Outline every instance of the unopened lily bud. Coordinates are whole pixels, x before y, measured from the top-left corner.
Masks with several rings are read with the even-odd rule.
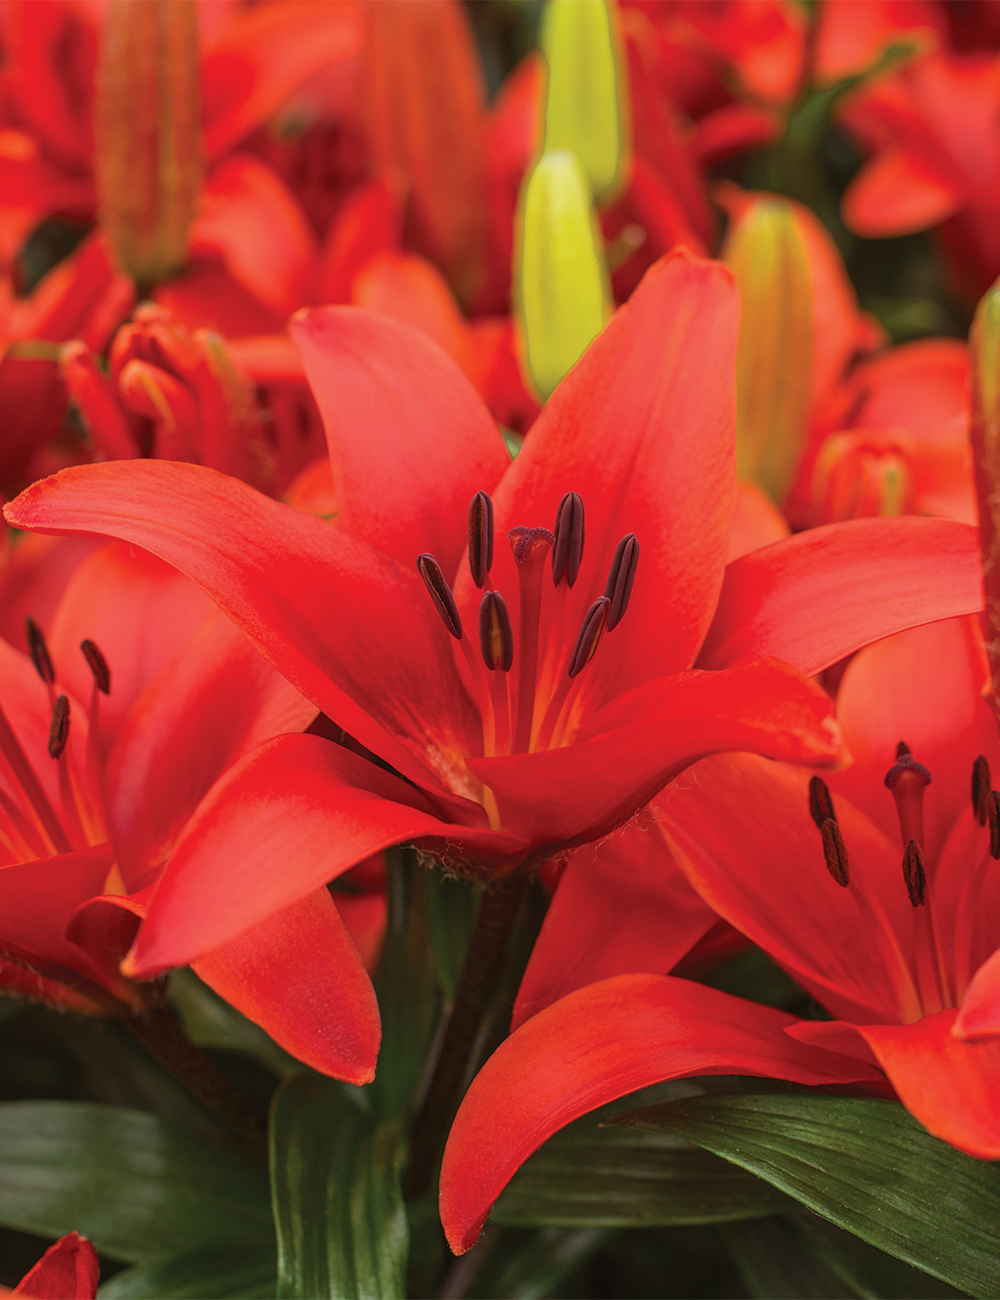
[[[628,101],[622,54],[613,10],[607,0],[549,0],[544,13],[540,42],[548,67],[544,120],[544,151],[570,149],[576,156],[598,202],[612,197],[624,177],[628,150],[626,106]]]
[[[791,484],[803,450],[812,384],[813,344],[811,292],[806,247],[794,208],[781,198],[756,201],[737,219],[728,237],[723,257],[735,276],[743,304],[737,359],[737,464],[740,478],[759,484],[778,505],[782,503]]]
[[[1000,721],[1000,283],[998,279],[979,303],[970,334],[971,437],[978,508],[985,604],[981,619],[990,668],[994,711]]]
[[[111,0],[106,15],[97,82],[95,166],[100,218],[120,265],[145,290],[177,272],[183,265],[202,180],[200,117],[200,78],[196,0]]]
[[[515,309],[526,376],[544,400],[604,326],[609,315],[610,292],[602,245],[593,215],[588,184],[573,153],[565,150],[543,154],[523,186],[514,262]]]
[[[818,451],[812,476],[811,502],[815,524],[824,524],[857,518],[893,516],[908,513],[914,504],[913,476],[907,451],[890,436],[848,430],[827,437]]]

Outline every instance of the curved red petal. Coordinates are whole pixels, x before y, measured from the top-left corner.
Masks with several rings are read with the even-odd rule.
[[[441,1171],[440,1217],[453,1252],[462,1254],[474,1244],[491,1206],[514,1172],[549,1136],[583,1114],[628,1093],[668,1079],[698,1075],[735,1073],[778,1078],[811,1085],[854,1082],[878,1077],[869,1065],[796,1042],[782,1031],[796,1018],[672,976],[621,975],[577,990],[528,1021],[500,1046],[475,1078],[460,1107],[448,1139]]]
[[[39,1261],[21,1280],[9,1295],[24,1297],[28,1300],[93,1300],[97,1293],[100,1269],[97,1254],[91,1242],[74,1231],[64,1236],[48,1249]]]
[[[957,1038],[969,1042],[1000,1039],[1000,949],[987,959],[974,975],[957,1016],[952,1032]]]
[[[698,667],[721,668],[747,658],[771,656],[785,660],[810,676],[869,643],[910,627],[981,610],[983,601],[978,534],[971,526],[950,521],[907,517],[856,520],[813,529],[742,557],[728,566],[715,616],[698,660]]]
[[[341,523],[410,569],[421,552],[432,552],[448,578],[454,573],[466,543],[469,502],[478,490],[492,491],[510,461],[500,435],[483,403],[453,360],[424,334],[403,322],[358,308],[324,307],[297,314],[290,327],[325,424]]]
[[[624,534],[635,533],[643,550],[628,612],[629,631],[613,665],[596,661],[589,669],[610,695],[691,665],[711,620],[725,562],[735,489],[734,430],[734,364],[739,311],[737,294],[729,272],[718,263],[697,260],[682,249],[653,265],[635,292],[553,393],[495,494],[497,539],[515,525],[553,527],[558,503],[567,490],[580,493],[586,512],[586,545],[580,577],[566,601],[567,626],[579,626],[590,603],[603,594],[615,547]],[[509,548],[498,539],[492,580],[512,605],[518,582]],[[460,583],[461,603],[470,606],[479,598],[466,573]]]
[[[326,887],[313,891],[192,964],[199,977],[295,1057],[317,1071],[359,1086],[372,1081],[381,1037],[380,1015],[372,983]]]
[[[454,671],[449,637],[416,572],[406,572],[349,532],[268,499],[240,482],[200,466],[134,460],[71,469],[33,485],[5,508],[7,520],[19,527],[66,533],[103,532],[144,547],[191,577],[250,638],[268,661],[351,735],[415,781],[434,788],[438,783],[422,760],[430,731],[445,749],[470,722],[471,708]],[[411,748],[389,730],[413,737]]]
[[[631,973],[667,974],[719,920],[674,864],[660,834],[643,817],[596,845],[586,845],[569,857],[532,952],[516,998],[511,1028],[515,1029],[555,1001],[581,987],[615,975]]]

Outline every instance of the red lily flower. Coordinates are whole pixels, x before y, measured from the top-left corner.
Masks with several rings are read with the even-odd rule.
[[[930,1131],[974,1155],[995,1159],[1000,1152],[996,1085],[1000,1030],[992,846],[1000,854],[1000,797],[989,793],[989,761],[1000,758],[995,724],[981,694],[986,665],[973,620],[950,620],[900,634],[859,652],[844,674],[837,712],[856,762],[824,783],[801,769],[734,754],[706,758],[654,800],[646,850],[669,876],[677,863],[708,905],[771,955],[839,1020],[805,1021],[667,976],[619,974],[575,991],[521,1024],[479,1073],[456,1118],[442,1168],[442,1221],[456,1251],[471,1246],[494,1197],[523,1159],[551,1133],[582,1113],[633,1089],[668,1078],[717,1073],[762,1074],[808,1084],[874,1082],[885,1074],[902,1101]],[[660,911],[663,951],[670,946],[671,916]],[[606,892],[589,906],[623,911]],[[915,751],[896,758],[904,732]],[[640,944],[653,927],[637,917]],[[968,772],[974,771],[975,807],[968,798]]]
[[[191,575],[303,693],[394,772],[312,735],[278,738],[229,770],[189,824],[161,877],[127,969],[147,976],[216,948],[386,845],[413,839],[463,869],[490,876],[602,835],[631,815],[698,754],[730,747],[826,764],[842,754],[824,695],[797,670],[765,657],[774,654],[812,672],[892,628],[979,605],[980,592],[974,531],[962,525],[910,520],[865,522],[796,538],[723,572],[734,484],[732,367],[737,307],[725,269],[678,254],[657,265],[551,398],[519,458],[510,467],[495,427],[455,365],[421,335],[383,317],[335,307],[299,316],[294,329],[327,427],[340,522],[335,526],[262,498],[244,485],[199,467],[147,462],[84,467],[33,486],[6,510],[19,527],[70,533],[102,531],[143,545]],[[541,526],[561,504],[553,582],[544,575],[553,537]],[[493,545],[484,488],[497,488],[493,514],[500,537],[510,529],[512,546]],[[587,549],[578,568],[583,539],[581,497],[588,513]]]
[[[872,155],[845,193],[843,209],[848,226],[868,237],[908,233],[945,223],[940,235],[960,290],[977,300],[1000,271],[997,213],[1000,209],[1000,131],[996,128],[1000,101],[1000,59],[997,55],[932,53],[917,59],[896,73],[876,79],[845,103],[841,120]]]
[[[99,1264],[96,1252],[90,1242],[73,1231],[55,1242],[12,1290],[0,1287],[0,1294],[32,1300],[95,1300],[99,1279]]]
[[[302,730],[316,710],[275,673],[191,583],[151,556],[109,543],[81,564],[65,589],[46,639],[36,624],[29,627],[30,658],[0,640],[0,894],[4,903],[0,934],[0,984],[62,1006],[104,1014],[144,1008],[159,993],[124,980],[118,970],[161,869],[191,815],[231,765],[283,732]],[[362,1083],[371,1077],[378,1043],[378,1015],[372,987],[329,894],[320,889],[196,965],[202,978],[303,1060],[327,1072]],[[317,958],[316,970],[301,963],[303,934]],[[312,989],[309,999],[289,992],[307,981]],[[323,998],[315,998],[317,977],[327,985]]]

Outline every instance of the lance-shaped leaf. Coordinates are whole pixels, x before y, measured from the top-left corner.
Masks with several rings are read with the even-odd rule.
[[[228,1244],[243,1248],[269,1239],[272,1231],[264,1175],[226,1147],[195,1137],[149,1113],[81,1102],[25,1101],[0,1104],[0,1224],[45,1236],[57,1236],[76,1229],[89,1238],[100,1252],[125,1261],[147,1261],[182,1251]]]
[[[813,352],[812,306],[806,245],[792,204],[779,198],[752,204],[736,222],[728,237],[724,258],[736,277],[743,305],[737,361],[737,461],[739,477],[756,483],[780,504],[792,481],[802,451],[812,384]]]
[[[284,1083],[272,1107],[271,1134],[272,1197],[279,1244],[278,1296],[284,1300],[354,1300],[376,1296],[388,1300],[403,1296],[408,1230],[399,1184],[400,1147],[398,1127],[390,1123],[376,1128],[365,1108],[339,1086],[301,1075]]]
[[[520,218],[516,234],[514,285],[515,310],[524,362],[531,384],[546,399],[606,323],[609,306],[609,287],[601,240],[593,217],[588,183],[573,152],[565,149],[544,153],[530,173],[522,191]]]
[[[598,201],[608,199],[620,183],[627,159],[627,94],[624,83],[624,66],[612,7],[608,0],[550,0],[544,11],[540,42],[548,67],[544,125],[544,150],[571,150],[576,156]]]
[[[971,435],[982,554],[985,606],[982,616],[983,629],[991,675],[993,708],[1000,718],[1000,284],[998,280],[979,303],[970,334]]]
[[[688,1099],[620,1116],[615,1122],[637,1124],[690,1140],[756,1174],[874,1246],[976,1296],[993,1296],[1000,1285],[1000,1255],[996,1246],[995,1225],[1000,1215],[1000,1171],[995,1164],[970,1158],[930,1135],[896,1102],[811,1095],[739,1094]]]
[[[275,1295],[276,1255],[273,1240],[253,1245],[243,1245],[238,1248],[206,1247],[135,1265],[117,1274],[100,1288],[100,1300],[180,1300],[197,1296],[201,1300],[227,1300],[234,1295],[246,1300],[268,1300]]]

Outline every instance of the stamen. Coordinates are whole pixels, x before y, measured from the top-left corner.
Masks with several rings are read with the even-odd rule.
[[[612,603],[607,596],[600,598],[591,605],[583,621],[569,665],[568,674],[571,679],[576,677],[590,661],[596,652]]]
[[[628,534],[620,540],[613,559],[606,588],[605,595],[610,601],[608,620],[608,632],[612,631],[621,620],[627,609],[635,576],[639,552],[639,544],[634,534]]]
[[[902,864],[904,879],[911,904],[915,908],[926,903],[926,872],[923,852],[919,843],[912,838],[905,847]]]
[[[477,588],[482,588],[492,566],[494,543],[494,526],[492,501],[487,493],[479,491],[471,501],[469,513],[469,560],[472,577]]]
[[[991,775],[989,765],[985,756],[981,755],[976,758],[972,768],[971,787],[972,806],[974,814],[980,826],[985,826],[987,818],[987,801],[991,786]]]
[[[107,661],[97,644],[92,639],[86,639],[80,643],[80,649],[92,673],[96,688],[105,695],[109,695],[110,689],[110,671]]]
[[[1000,794],[993,789],[989,794],[986,801],[989,826],[990,842],[989,852],[992,858],[1000,860]]]
[[[62,695],[57,698],[53,709],[48,742],[48,752],[53,759],[58,759],[62,756],[69,738],[70,720],[69,701],[67,696]]]
[[[824,855],[829,872],[835,881],[842,887],[848,887],[850,880],[849,863],[845,846],[839,825],[833,817],[827,817],[820,826]]]
[[[417,557],[417,568],[434,603],[441,617],[452,636],[459,640],[462,640],[462,625],[456,602],[449,585],[445,579],[439,566],[434,557],[428,554],[423,554]]]
[[[824,822],[828,820],[837,821],[836,815],[828,786],[819,776],[814,775],[810,780],[809,787],[809,811],[818,829],[822,830]]]
[[[509,672],[513,662],[513,639],[509,615],[505,601],[499,592],[492,591],[484,594],[480,607],[479,620],[480,643],[485,666],[492,671]]]
[[[518,572],[520,593],[519,608],[518,686],[515,734],[513,752],[527,752],[530,742],[535,704],[543,562],[554,541],[553,535],[546,529],[520,526],[509,530],[508,537]]]
[[[892,793],[896,804],[903,845],[907,846],[911,840],[922,846],[924,838],[923,813],[923,792],[932,779],[929,770],[918,762],[907,749],[901,754],[897,748],[897,761],[885,775],[884,784]]]
[[[7,761],[16,780],[27,799],[28,807],[36,819],[36,824],[48,839],[56,853],[69,852],[71,846],[64,830],[55,813],[4,712],[0,707],[0,749]]]
[[[572,588],[576,581],[582,560],[585,531],[584,509],[582,499],[576,492],[568,492],[562,498],[557,509],[552,556],[552,573],[554,586],[558,586],[565,575],[568,587]]]
[[[37,622],[29,616],[25,621],[26,637],[30,656],[38,675],[45,684],[51,686],[55,680],[54,668],[43,631]]]

